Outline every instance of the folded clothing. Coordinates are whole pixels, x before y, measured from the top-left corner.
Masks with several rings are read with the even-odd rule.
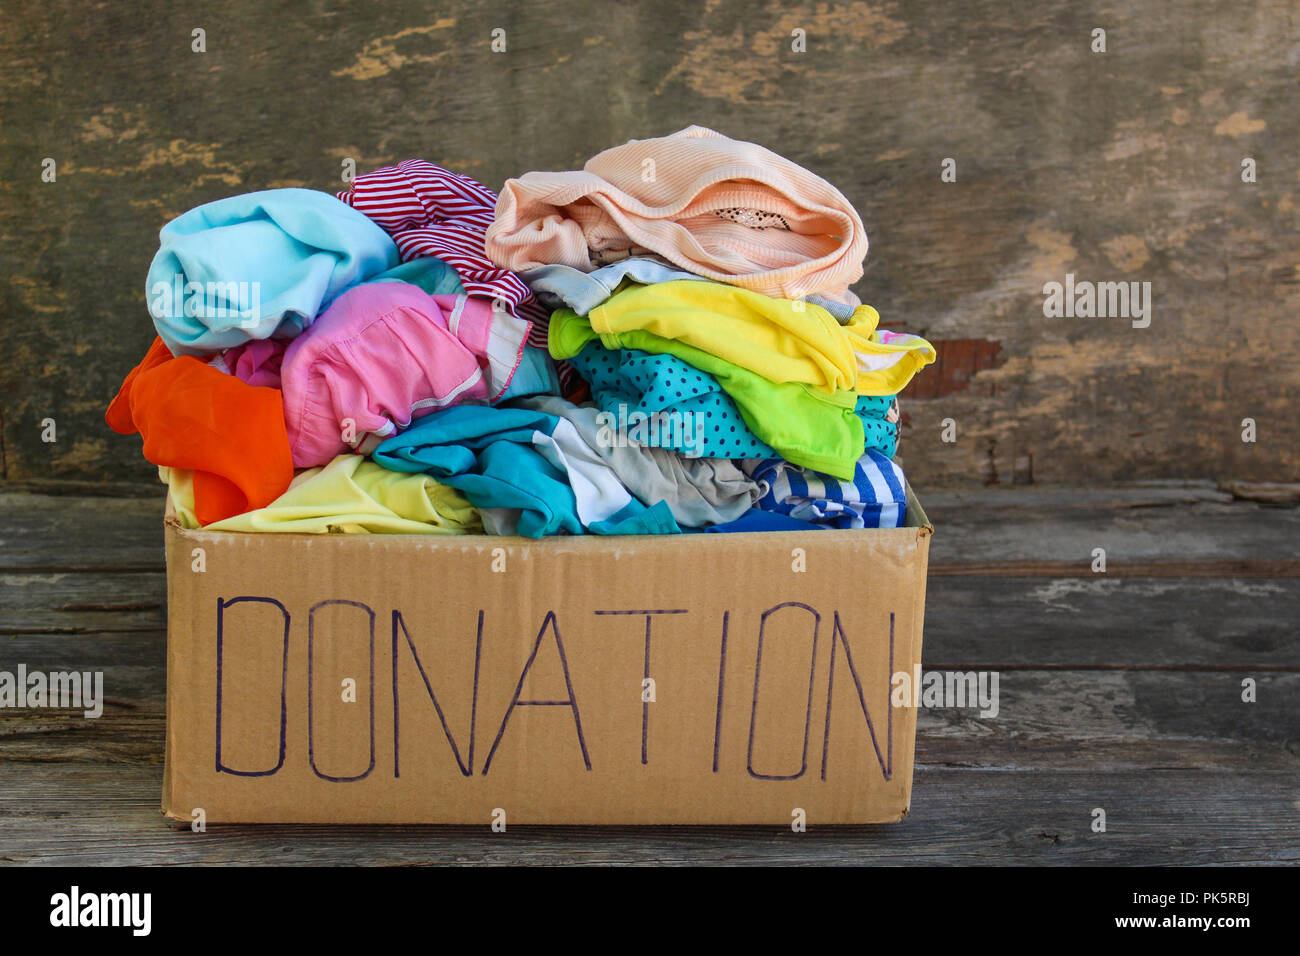
[[[906,483],[901,467],[880,453],[869,449],[858,462],[852,480],[845,482],[780,460],[746,461],[740,467],[766,490],[757,504],[758,509],[783,515],[802,521],[841,529],[890,528],[904,527],[906,517]]]
[[[713,377],[734,402],[750,431],[777,451],[784,459],[847,479],[851,477],[865,442],[862,421],[854,412],[858,395],[846,390],[829,394],[804,383],[779,383],[699,349],[640,329],[618,334],[612,348],[627,348],[655,354],[670,354]],[[559,309],[552,315],[550,327],[550,352],[558,359],[571,359],[592,342],[609,341],[594,331],[589,320],[567,309]],[[734,457],[721,430],[707,432],[717,441],[708,446],[717,457]]]
[[[434,256],[445,262],[458,272],[466,293],[473,297],[501,301],[507,311],[519,318],[536,324],[532,345],[545,350],[547,310],[539,304],[526,284],[513,272],[494,263],[484,250],[485,231],[492,222],[497,195],[475,179],[454,173],[422,159],[412,159],[356,177],[347,190],[336,193],[339,200],[368,217],[393,238],[403,260]]]
[[[633,285],[620,290],[586,316],[608,349],[627,346],[622,334],[634,331],[648,332],[699,349],[754,372],[771,381],[805,383],[826,392],[846,390],[868,395],[896,395],[921,368],[935,360],[934,347],[917,336],[877,332],[879,316],[869,305],[858,306],[849,322],[842,325],[820,306],[780,299],[714,282],[671,281],[647,285]]]
[[[173,354],[201,355],[233,347],[251,339],[291,338],[310,325],[319,312],[348,287],[398,264],[398,250],[391,239],[369,219],[326,193],[297,188],[269,190],[230,197],[196,207],[166,224],[160,232],[160,247],[149,268],[146,293],[156,330]]]
[[[435,481],[427,475],[393,472],[359,455],[340,455],[323,467],[305,470],[296,476],[287,490],[266,506],[207,525],[207,530],[248,532],[325,533],[438,534],[482,533],[482,524],[476,509],[456,490]],[[183,517],[187,512],[187,473],[174,469],[163,479],[168,482],[176,511]]]
[[[520,363],[506,390],[501,395],[497,402],[504,402],[512,399],[527,396],[548,395],[559,396],[561,388],[556,366],[546,350],[524,345]]]
[[[860,217],[842,193],[819,176],[756,144],[734,140],[707,128],[692,126],[668,136],[629,142],[596,155],[578,172],[531,172],[505,183],[496,206],[496,216],[486,235],[486,252],[496,263],[519,272],[555,262],[587,272],[610,261],[645,252],[657,254],[692,273],[774,296],[793,298],[818,292],[843,301],[850,285],[862,276],[868,242]]]
[[[339,297],[313,325],[291,342],[285,353],[281,373],[284,397],[284,417],[296,467],[320,466],[352,447],[367,453],[385,437],[409,425],[413,419],[461,401],[495,401],[503,396],[522,360],[529,324],[468,295],[430,295],[414,285],[397,281],[360,284]]]
[[[879,315],[851,292],[868,247],[861,219],[841,193],[820,177],[769,150],[695,126],[604,151],[573,172],[533,172],[507,182],[500,197],[475,180],[416,158],[359,177],[335,196],[304,189],[267,190],[200,205],[164,226],[145,290],[159,336],[113,400],[105,418],[117,432],[139,432],[185,526],[222,530],[324,533],[655,534],[902,526],[906,518],[906,481],[892,460],[900,429],[896,395],[936,354],[923,338],[879,329]]]
[[[280,389],[282,385],[281,370],[285,351],[288,344],[287,340],[258,339],[252,340],[219,353],[209,360],[208,364],[220,371],[232,375],[250,385]]]
[[[279,391],[250,385],[191,356],[173,357],[163,340],[157,337],[141,363],[129,373],[104,416],[111,429],[120,434],[141,433],[145,458],[156,465],[192,471],[195,520],[204,525],[269,504],[287,488],[294,474]]]
[[[754,505],[761,493],[760,486],[742,472],[733,461],[723,458],[688,458],[664,448],[617,440],[596,407],[578,405],[557,397],[547,396],[521,399],[514,405],[566,419],[572,424],[586,444],[595,450],[629,491],[645,504],[666,503],[681,528],[698,528],[735,519]]]
[[[619,423],[627,423],[638,414],[648,417],[667,416],[679,427],[654,427],[652,444],[691,457],[724,458],[760,458],[781,457],[779,452],[751,431],[733,400],[714,377],[669,354],[656,354],[634,349],[609,350],[593,340],[569,361],[577,373],[590,384],[593,401],[600,409],[616,416]],[[892,459],[897,441],[897,425],[886,418],[893,401],[892,397],[858,396],[853,412],[862,422],[865,448],[875,448]]]
[[[287,339],[255,339],[228,349],[210,359],[210,364],[251,384],[281,388],[280,371],[284,353],[289,343]],[[365,280],[369,282],[397,281],[415,285],[431,295],[465,293],[456,271],[435,257],[424,257],[405,262]]]
[[[524,408],[460,405],[426,416],[404,432],[384,441],[373,453],[375,462],[394,471],[426,472],[444,484],[459,489],[481,512],[486,530],[495,534],[517,534],[534,538],[560,533],[633,534],[676,533],[680,531],[666,503],[660,501],[649,507],[633,497],[568,420]]]
[[[170,468],[166,466],[158,466],[157,470],[160,481],[168,486],[168,495],[174,513],[183,528],[195,529],[203,527],[195,512],[193,480],[194,472],[188,469]]]
[[[454,268],[434,256],[423,256],[416,258],[411,258],[365,281],[372,282],[394,281],[406,283],[417,286],[430,295],[463,294],[467,292]]]
[[[676,280],[692,280],[707,281],[702,277],[674,267],[654,257],[630,257],[587,273],[563,264],[543,265],[520,274],[541,303],[551,308],[566,307],[584,316],[615,293],[624,282],[632,282],[645,285]],[[848,322],[861,301],[850,292],[842,302],[817,294],[806,295],[803,300],[825,309],[840,323]]]

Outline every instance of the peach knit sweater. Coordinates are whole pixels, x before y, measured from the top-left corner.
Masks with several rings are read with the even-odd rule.
[[[860,217],[842,194],[822,178],[759,145],[733,140],[707,128],[692,126],[665,137],[632,141],[597,154],[580,171],[531,172],[505,183],[486,234],[486,255],[503,268],[520,271],[558,263],[588,272],[625,256],[654,253],[693,273],[775,297],[795,298],[816,293],[850,302],[847,286],[862,276],[868,242]]]

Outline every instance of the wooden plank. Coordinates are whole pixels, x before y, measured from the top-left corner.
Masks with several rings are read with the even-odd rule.
[[[1243,702],[1242,675],[1213,672],[1153,672],[1043,671],[1028,669],[999,671],[999,709],[995,717],[981,717],[978,708],[922,708],[918,715],[917,766],[1049,772],[1060,770],[1103,773],[1133,770],[1219,770],[1248,773],[1266,770],[1300,773],[1300,719],[1293,704],[1300,689],[1300,674],[1258,670],[1249,676],[1255,683],[1256,703]]]
[[[1027,770],[1102,771],[1140,769],[1300,770],[1300,721],[1293,702],[1300,697],[1300,673],[1259,667],[1241,671],[1181,670],[1042,669],[1022,664],[1006,667],[953,662],[935,663],[928,655],[922,671],[998,671],[998,711],[983,717],[975,701],[964,707],[923,707],[918,716],[918,763],[929,766]],[[116,636],[103,639],[100,659],[72,653],[2,659],[0,669],[11,669],[19,659],[38,670],[90,669],[104,671],[104,693],[111,701],[100,718],[88,719],[79,712],[34,708],[0,710],[0,761],[88,761],[157,763],[163,754],[164,666],[161,643]],[[1241,700],[1245,677],[1255,682],[1256,703]]]
[[[1171,479],[1094,485],[1050,483],[1014,488],[1004,485],[975,488],[936,488],[925,495],[925,506],[961,513],[975,507],[977,511],[970,517],[977,518],[990,509],[1042,509],[1058,512],[1123,509],[1136,510],[1156,509],[1184,505],[1233,503],[1233,496],[1210,481]]]
[[[1300,509],[1267,507],[1248,501],[1215,500],[1213,490],[1121,488],[1085,491],[1078,488],[1023,488],[971,492],[918,493],[935,530],[930,553],[932,573],[954,573],[952,565],[975,565],[981,574],[1007,567],[1007,573],[1024,573],[1036,565],[1045,574],[1090,574],[1096,548],[1106,550],[1107,573],[1124,573],[1127,568],[1148,577],[1158,573],[1151,564],[1170,563],[1175,574],[1222,574],[1292,574],[1300,551]]]
[[[160,486],[158,482],[131,481],[113,482],[64,479],[49,479],[35,477],[5,481],[3,485],[4,493],[15,493],[67,497],[100,497],[157,499],[160,493]]]
[[[97,572],[0,573],[0,634],[102,633],[166,629],[163,607],[166,593],[166,575],[161,571],[108,574]]]
[[[139,632],[63,635],[19,635],[0,639],[0,668],[13,673],[18,664],[25,664],[29,671],[99,671],[104,673],[104,695],[117,706],[162,712],[165,689],[165,632],[156,630]],[[24,712],[7,709],[0,712],[13,720]]]
[[[1300,664],[1300,583],[1293,578],[1277,580],[1237,579],[1131,579],[1098,575],[1088,579],[933,577],[928,581],[923,653],[927,665],[1004,667],[1249,669],[1254,667],[1293,668]]]
[[[160,701],[144,701],[148,709],[129,709],[109,704],[100,718],[92,720],[64,711],[13,711],[0,718],[0,760],[15,766],[23,764],[50,764],[65,768],[71,786],[79,767],[94,765],[140,764],[155,768],[157,787],[161,792],[165,733],[163,706]]]
[[[1293,806],[1299,777],[1292,772],[1241,774],[1198,771],[1028,774],[1002,771],[920,770],[915,779],[912,812],[901,824],[866,827],[819,827],[814,816],[806,833],[794,834],[786,827],[549,828],[510,826],[504,834],[481,827],[212,826],[202,834],[164,824],[158,810],[160,786],[155,768],[126,765],[77,767],[75,777],[61,767],[0,764],[0,819],[6,834],[0,861],[31,865],[254,864],[299,865],[381,865],[435,863],[530,865],[634,863],[651,864],[1033,864],[1038,865],[1288,863],[1300,862],[1300,825]],[[1092,832],[1093,808],[1107,811],[1107,832]]]
[[[0,862],[369,864],[474,860],[527,865],[552,862],[838,863],[891,862],[1087,864],[1297,862],[1300,853],[1293,795],[1300,789],[1300,731],[1293,702],[1300,698],[1295,633],[1300,591],[1294,576],[1258,577],[1289,566],[1287,557],[1240,558],[1219,564],[1167,561],[1086,576],[1061,563],[956,563],[929,581],[925,669],[999,670],[1000,714],[986,719],[970,708],[921,710],[913,814],[899,827],[818,829],[815,818],[801,842],[782,828],[545,829],[512,827],[507,838],[470,828],[215,827],[203,836],[170,828],[157,815],[163,741],[164,642],[159,615],[165,581],[159,571],[0,573],[0,625],[18,633],[0,644],[0,668],[18,660],[43,669],[102,669],[111,703],[98,721],[65,711],[0,711]],[[1135,500],[1065,504],[1041,488],[1026,503],[970,522],[966,556],[977,556],[999,529],[1030,529],[1035,514],[1060,517],[1078,534],[1100,515],[1140,547],[1151,546],[1122,517],[1159,515],[1158,535],[1200,526],[1213,544],[1244,548],[1246,531],[1267,516],[1233,507],[1205,522],[1190,511],[1223,505],[1203,499],[1130,507]],[[0,514],[81,514],[95,530],[92,560],[110,559],[115,532],[99,500],[19,501]],[[45,543],[47,560],[67,562],[70,522]],[[1091,833],[1091,808],[1108,813],[1108,834]],[[1258,704],[1239,700],[1244,676],[1257,681]],[[131,519],[156,534],[158,513],[141,511]],[[1238,578],[1186,577],[1216,568],[1234,571]],[[1283,555],[1286,541],[1265,536],[1264,545]]]
[[[1206,670],[1295,669],[1300,666],[1295,620],[1300,620],[1300,583],[1295,579],[1140,579],[1097,575],[1087,579],[961,576],[934,576],[928,583],[924,646],[926,665],[1093,669],[1140,668],[1184,668]],[[67,572],[62,581],[65,611],[45,606],[50,594],[39,587],[3,587],[0,632],[12,635],[0,645],[0,660],[101,661],[104,647],[122,654],[128,634],[139,631],[144,647],[162,646],[164,586],[163,575],[103,575]],[[45,576],[0,575],[0,584],[30,577],[42,582]],[[117,601],[129,607],[121,611],[94,609],[111,607]],[[154,609],[136,610],[135,605],[152,605]]]
[[[1129,488],[1096,490],[1025,488],[1014,492],[934,493],[921,499],[937,531],[931,546],[931,571],[935,575],[963,573],[1050,576],[1092,576],[1093,548],[1107,550],[1107,574],[1138,576],[1294,576],[1300,554],[1300,509],[1263,507],[1253,502],[1219,501],[1211,488]],[[0,570],[100,570],[117,574],[161,569],[162,499],[90,498],[0,493]]]
[[[0,493],[0,570],[53,571],[91,570],[104,573],[154,572],[163,568],[163,490],[160,485],[158,496],[152,499],[39,495],[20,493]]]
[[[1271,504],[1294,505],[1300,504],[1300,483],[1260,482],[1226,482],[1221,485],[1221,489],[1237,498]]]
[[[1091,579],[1140,578],[1187,579],[1300,578],[1300,559],[1257,559],[1231,558],[1226,560],[1107,563],[1104,571],[1094,570],[1089,562],[952,562],[932,563],[927,570],[932,577],[958,576],[1036,578],[1080,578]]]

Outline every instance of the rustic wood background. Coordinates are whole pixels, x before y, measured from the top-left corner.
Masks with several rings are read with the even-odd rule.
[[[14,486],[150,481],[137,440],[114,437],[101,420],[104,406],[152,338],[142,284],[162,224],[191,206],[235,193],[280,186],[338,189],[345,159],[361,170],[419,155],[491,185],[530,169],[574,169],[600,148],[697,124],[767,145],[834,181],[861,210],[872,244],[859,293],[891,323],[933,338],[943,360],[915,383],[901,455],[914,484],[1181,478],[1293,481],[1300,477],[1300,323],[1300,230],[1297,226],[1300,14],[1289,0],[1101,3],[1087,0],[833,3],[538,0],[525,5],[468,2],[304,3],[12,0],[0,21],[0,390],[3,477]],[[1150,328],[1134,329],[1123,319],[1045,319],[1042,286],[1070,272],[1083,281],[1150,281],[1155,304]],[[1255,419],[1259,440],[1242,442],[1242,419]],[[957,182],[940,181],[943,159],[956,160]],[[1257,162],[1257,183],[1241,181],[1245,157]],[[1106,30],[1106,53],[1092,53],[1093,29]],[[505,29],[506,52],[490,50],[493,29]],[[956,422],[956,442],[941,441],[941,422]],[[193,51],[193,30],[205,30],[206,53]],[[44,159],[55,160],[56,181],[42,181]],[[792,50],[796,29],[806,33],[806,53]]]
[[[1206,482],[1171,487],[937,489],[925,501],[934,524],[923,651],[925,670],[999,672],[1000,711],[987,720],[970,708],[921,708],[911,811],[903,823],[829,828],[810,818],[806,834],[779,827],[511,827],[505,836],[482,826],[438,827],[212,825],[206,835],[166,826],[158,810],[164,750],[166,586],[157,503],[143,499],[0,494],[0,644],[4,669],[103,670],[106,707],[98,720],[71,709],[32,708],[0,710],[0,865],[276,864],[346,865],[643,863],[654,864],[1277,865],[1300,863],[1300,676],[1294,623],[1300,613],[1300,511],[1233,499]],[[1087,555],[1100,542],[1112,555],[1106,574],[1094,574]],[[1105,834],[1091,830],[1098,806],[1108,814]],[[1258,692],[1254,703],[1242,700],[1247,678]]]

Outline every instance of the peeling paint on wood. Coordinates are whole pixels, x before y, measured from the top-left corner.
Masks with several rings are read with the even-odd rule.
[[[162,224],[190,207],[234,193],[287,185],[336,190],[346,158],[360,171],[416,155],[468,172],[493,187],[529,169],[573,169],[604,147],[699,124],[769,146],[833,181],[861,211],[872,243],[864,278],[854,290],[891,324],[940,341],[1000,343],[996,364],[950,351],[905,394],[907,470],[916,487],[1015,479],[1017,459],[1031,457],[1035,482],[1181,477],[1277,483],[1300,482],[1300,285],[1299,134],[1293,56],[1300,34],[1292,3],[1269,0],[1170,9],[1151,0],[1116,6],[1085,0],[980,0],[940,5],[901,0],[849,4],[663,0],[603,5],[598,19],[578,0],[501,7],[454,0],[400,0],[377,7],[283,7],[219,0],[192,14],[160,0],[87,6],[66,0],[13,0],[0,23],[0,175],[0,395],[6,475],[11,481],[152,481],[153,469],[139,458],[139,441],[110,435],[101,410],[152,339],[142,285]],[[1121,320],[1046,319],[1041,288],[1069,273],[1084,281],[1150,281],[1155,311],[1145,330]],[[1105,25],[1109,52],[1091,53],[1090,30]],[[956,445],[939,440],[943,419],[959,423]],[[57,420],[58,442],[41,442],[41,420]],[[207,53],[192,52],[190,31],[206,30]],[[492,30],[506,30],[507,52],[491,52]],[[956,182],[940,181],[943,159],[956,162]],[[1257,422],[1257,441],[1242,442],[1244,418]],[[56,161],[57,181],[41,182],[44,159]],[[1255,161],[1256,182],[1242,181],[1243,159]]]
[[[1005,362],[1000,358],[1002,346],[1000,342],[978,339],[932,339],[931,344],[935,346],[936,360],[924,373],[916,378],[905,394],[908,399],[932,399],[967,389],[976,375],[981,371],[1000,367]],[[994,394],[994,387],[990,385],[989,394]]]

